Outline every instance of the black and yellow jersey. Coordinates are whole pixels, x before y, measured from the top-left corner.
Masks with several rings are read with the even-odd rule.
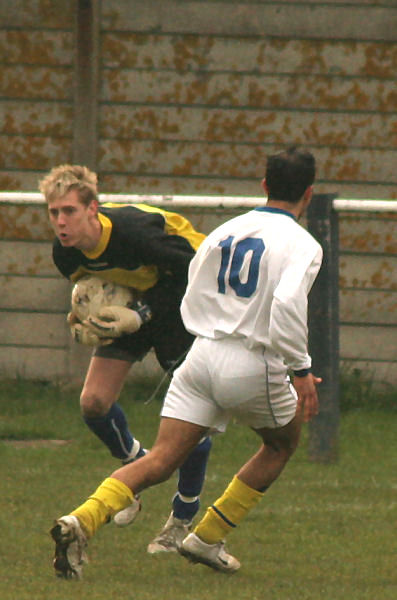
[[[183,295],[186,284],[189,263],[205,236],[194,229],[190,222],[179,214],[143,204],[131,205],[106,203],[100,205],[98,215],[102,228],[101,237],[95,249],[89,252],[84,252],[75,248],[65,247],[56,239],[53,246],[53,260],[61,274],[74,282],[85,274],[95,274],[106,280],[137,289],[144,293],[154,289],[157,285],[167,280],[168,294],[173,284],[177,296]]]

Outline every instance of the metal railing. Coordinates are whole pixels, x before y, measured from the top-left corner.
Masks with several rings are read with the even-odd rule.
[[[143,203],[147,203],[156,206],[194,207],[223,208],[240,208],[257,206],[265,201],[265,197],[221,196],[154,195],[148,194],[99,194],[99,202]],[[344,199],[334,198],[332,202],[332,208],[338,212],[342,211],[363,212],[397,212],[397,200],[350,199]],[[44,204],[44,198],[42,194],[37,192],[12,192],[2,191],[0,195],[0,202],[22,204]]]

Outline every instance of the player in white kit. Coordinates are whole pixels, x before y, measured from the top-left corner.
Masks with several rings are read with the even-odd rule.
[[[196,528],[183,541],[179,552],[194,562],[201,562],[226,573],[232,573],[240,567],[239,561],[225,550],[224,538],[260,500],[267,489],[280,474],[297,446],[302,423],[318,413],[316,385],[322,381],[311,373],[311,358],[308,353],[307,297],[321,265],[322,249],[310,234],[296,222],[311,202],[315,172],[315,158],[307,151],[292,148],[268,158],[263,186],[268,195],[267,204],[229,221],[218,228],[204,240],[190,264],[188,286],[180,309],[185,326],[196,338],[184,362],[175,372],[164,402],[158,437],[150,453],[141,459],[114,472],[82,506],[57,521],[56,570],[63,576],[72,572],[86,542],[111,515],[127,505],[142,490],[168,478],[202,437],[212,431],[224,431],[231,417],[248,425],[260,436],[262,443],[258,451],[237,473],[221,497],[209,508]],[[288,373],[293,373],[293,386]]]

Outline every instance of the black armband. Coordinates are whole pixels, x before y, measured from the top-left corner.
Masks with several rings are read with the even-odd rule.
[[[299,377],[304,377],[308,375],[311,371],[311,369],[310,368],[306,368],[304,369],[293,371],[294,375],[294,376]]]

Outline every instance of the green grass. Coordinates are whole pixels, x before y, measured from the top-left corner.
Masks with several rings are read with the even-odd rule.
[[[391,383],[381,380],[377,380],[373,374],[363,373],[362,370],[355,368],[346,363],[341,370],[340,382],[341,406],[342,410],[347,410],[361,408],[371,409],[373,408],[390,411],[397,411],[397,389]]]
[[[232,577],[216,573],[201,565],[193,566],[179,556],[148,556],[145,547],[168,517],[176,478],[143,493],[143,512],[132,527],[120,530],[112,524],[105,526],[89,544],[90,564],[85,567],[83,582],[68,582],[55,579],[51,567],[53,547],[48,531],[53,520],[79,505],[118,464],[80,421],[77,390],[62,391],[55,386],[18,382],[0,382],[0,458],[1,470],[0,521],[1,533],[0,556],[0,599],[6,600],[105,600],[122,598],[130,600],[221,600],[395,600],[397,593],[395,522],[397,517],[397,413],[392,410],[348,410],[341,415],[338,463],[328,465],[312,463],[307,458],[307,432],[305,428],[300,447],[281,477],[267,493],[262,502],[229,538],[228,547],[242,562],[242,569]],[[255,436],[243,426],[231,425],[226,434],[215,439],[202,500],[202,510],[220,494],[237,468],[259,446]],[[160,401],[143,404],[153,388],[141,387],[135,391],[125,390],[121,401],[141,440],[150,447],[156,434]],[[40,445],[41,439],[70,441],[64,445]],[[21,447],[14,442],[18,440],[31,441]]]

